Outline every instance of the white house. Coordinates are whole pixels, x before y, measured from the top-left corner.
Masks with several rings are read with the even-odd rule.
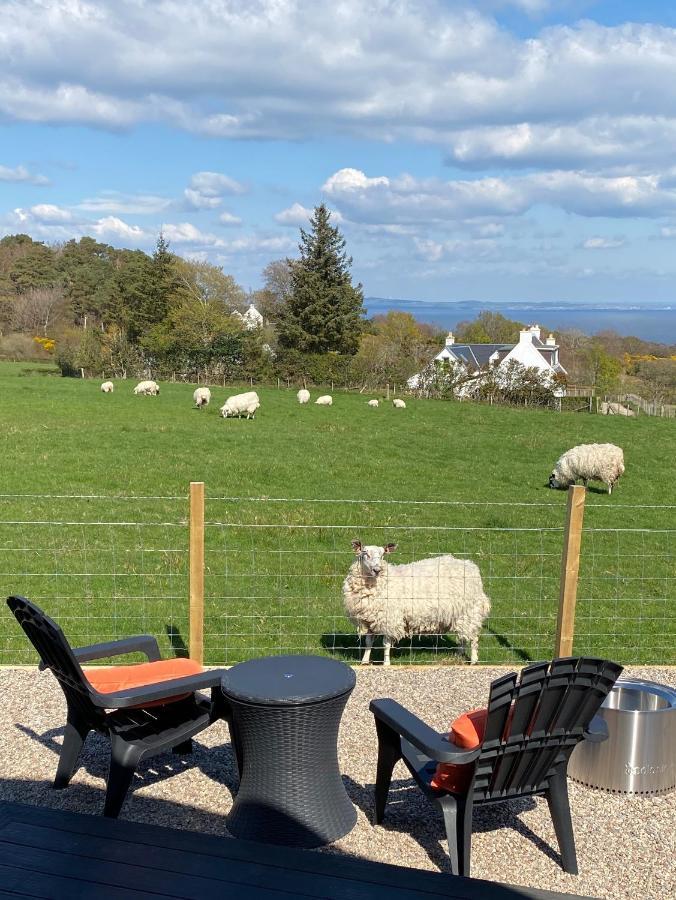
[[[264,319],[260,312],[256,309],[254,305],[250,304],[247,310],[244,314],[236,311],[233,314],[243,322],[244,327],[248,330],[252,330],[263,327]]]
[[[539,369],[545,377],[567,373],[559,361],[559,348],[553,334],[549,334],[545,342],[541,341],[541,328],[536,324],[521,330],[518,344],[490,344],[484,343],[456,344],[452,331],[447,335],[444,348],[433,358],[437,361],[450,361],[460,366],[469,373],[474,373],[494,367],[503,367],[513,359],[525,367]],[[408,382],[409,387],[417,388],[421,376],[415,374]],[[563,396],[564,391],[560,389],[554,391],[556,396]]]

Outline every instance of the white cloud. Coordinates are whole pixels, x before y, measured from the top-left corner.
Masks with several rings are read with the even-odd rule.
[[[221,173],[206,171],[202,171],[194,174],[191,178],[190,183],[190,187],[201,194],[208,197],[220,196],[224,194],[241,194],[245,193],[247,189],[245,185],[228,176]]]
[[[190,222],[163,224],[162,230],[166,239],[173,243],[188,243],[192,244],[218,246],[222,245],[222,241],[215,235],[203,232]]]
[[[598,249],[608,249],[621,247],[625,244],[625,240],[622,238],[607,238],[599,236],[594,236],[583,241],[582,246],[585,249],[597,250]]]
[[[557,169],[584,157],[591,165],[619,159],[626,165],[667,164],[676,115],[676,29],[643,22],[607,27],[585,19],[572,26],[547,27],[526,39],[510,33],[490,15],[501,0],[466,5],[435,0],[344,0],[337,8],[307,0],[263,0],[241,6],[222,0],[192,4],[163,0],[160,6],[150,0],[25,0],[4,5],[0,90],[0,112],[10,119],[127,128],[141,122],[162,123],[203,134],[231,138],[299,139],[336,133],[388,141],[400,138],[442,145],[462,165],[480,164],[482,159],[521,165],[540,158]],[[511,0],[511,4],[533,15],[545,10],[549,0]]]
[[[114,216],[106,216],[89,225],[89,229],[99,237],[117,238],[137,242],[142,242],[153,239],[154,235],[152,233],[145,231],[140,226],[128,224],[119,218]],[[87,233],[86,227],[83,233]]]
[[[197,210],[204,209],[212,209],[218,207],[222,202],[222,196],[209,196],[190,188],[184,189],[184,199],[185,203],[188,208]]]
[[[14,209],[13,214],[17,223],[32,223],[49,224],[69,222],[72,218],[72,214],[67,210],[56,205],[50,204],[37,204],[27,209],[23,208],[18,208]]]
[[[77,206],[78,209],[89,212],[100,213],[106,212],[124,214],[156,214],[165,210],[172,205],[172,201],[163,197],[146,194],[126,194],[113,191],[102,191],[100,195],[96,197],[83,199]]]
[[[676,237],[676,227],[672,226],[665,226],[660,229],[660,236],[663,238],[672,238]]]
[[[0,165],[0,181],[11,182],[23,182],[38,185],[44,185],[49,184],[49,180],[44,176],[40,174],[34,174],[28,171],[25,167],[21,165],[11,168]]]
[[[375,224],[408,224],[456,221],[474,218],[516,216],[539,204],[548,204],[582,216],[626,217],[630,216],[657,217],[676,210],[676,184],[666,177],[664,186],[658,176],[622,176],[606,177],[566,171],[540,172],[508,178],[487,177],[470,180],[417,179],[405,174],[395,178],[380,177],[370,178],[355,169],[337,171],[322,187],[344,216],[352,221]]]
[[[305,207],[296,201],[292,206],[274,215],[274,220],[283,225],[306,227],[310,218],[314,211]]]
[[[221,224],[228,226],[234,226],[239,225],[243,222],[240,218],[226,211],[224,211],[219,215],[218,220]]]

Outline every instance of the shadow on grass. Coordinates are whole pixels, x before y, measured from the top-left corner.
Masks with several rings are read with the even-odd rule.
[[[486,627],[485,631],[494,637],[499,646],[509,651],[509,653],[518,659],[524,662],[532,662],[533,658],[527,651],[522,648],[514,646],[506,636],[496,631],[490,627]]]
[[[451,636],[425,635],[418,635],[392,646],[391,657],[393,663],[414,661],[422,663],[445,662],[455,662],[462,663],[467,661],[461,644]],[[360,662],[365,648],[362,638],[353,633],[324,633],[321,637],[321,647],[346,662]],[[371,657],[371,663],[383,663],[383,645],[381,636],[377,636],[374,641]]]
[[[171,624],[166,624],[165,629],[171,648],[174,652],[175,657],[180,658],[189,658],[190,655],[189,650],[178,628]]]

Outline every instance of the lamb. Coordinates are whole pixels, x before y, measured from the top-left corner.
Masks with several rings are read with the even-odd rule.
[[[310,392],[305,389],[300,389],[297,394],[297,399],[300,404],[307,404],[310,399]]]
[[[316,405],[332,406],[332,395],[321,395],[315,402]]]
[[[393,399],[393,404],[394,408],[401,409],[405,409],[406,407],[405,401],[401,399],[397,398]]]
[[[148,380],[146,381],[142,381],[138,383],[133,392],[136,395],[143,395],[154,396],[159,395],[160,391],[159,385],[154,381]]]
[[[114,393],[114,385],[112,381],[107,381],[103,383],[102,382],[100,390],[105,393]]]
[[[356,557],[343,584],[343,596],[347,615],[365,637],[366,648],[361,662],[368,665],[375,634],[383,634],[384,664],[389,666],[391,645],[402,638],[416,634],[442,634],[452,630],[465,642],[469,642],[471,664],[478,662],[478,639],[482,624],[490,610],[490,601],[484,592],[479,568],[472,561],[458,559],[449,554],[429,558],[402,565],[388,565],[385,556],[396,549],[396,544],[391,543],[384,546],[363,545],[356,539],[352,544]]]
[[[368,401],[368,406],[372,408],[378,408],[379,406],[379,400],[377,399],[372,399]]]
[[[225,418],[229,416],[234,416],[241,417],[241,415],[246,414],[247,419],[255,418],[255,412],[260,406],[260,401],[258,395],[255,391],[250,391],[244,393],[228,397],[220,410],[220,415]]]
[[[556,463],[549,479],[549,488],[565,488],[581,479],[586,488],[588,480],[597,480],[607,484],[609,496],[613,487],[625,470],[623,452],[621,448],[612,444],[582,444],[574,447],[564,453]]]
[[[193,398],[195,406],[199,409],[204,408],[208,405],[211,399],[211,390],[207,387],[199,387],[194,391]]]

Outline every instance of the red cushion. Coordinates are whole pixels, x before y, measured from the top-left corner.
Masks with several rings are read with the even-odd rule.
[[[102,694],[113,693],[131,688],[154,684],[190,675],[202,673],[203,669],[197,662],[184,658],[175,658],[166,660],[123,666],[88,668],[83,671],[92,688]],[[189,697],[191,692],[137,705],[141,707],[150,707],[177,701]]]
[[[449,741],[459,747],[466,749],[474,749],[480,746],[484,737],[487,715],[487,709],[483,708],[470,711],[461,715],[452,722],[449,731]],[[474,762],[467,764],[461,764],[439,763],[431,783],[432,788],[458,793],[464,792],[469,785],[474,767]]]

